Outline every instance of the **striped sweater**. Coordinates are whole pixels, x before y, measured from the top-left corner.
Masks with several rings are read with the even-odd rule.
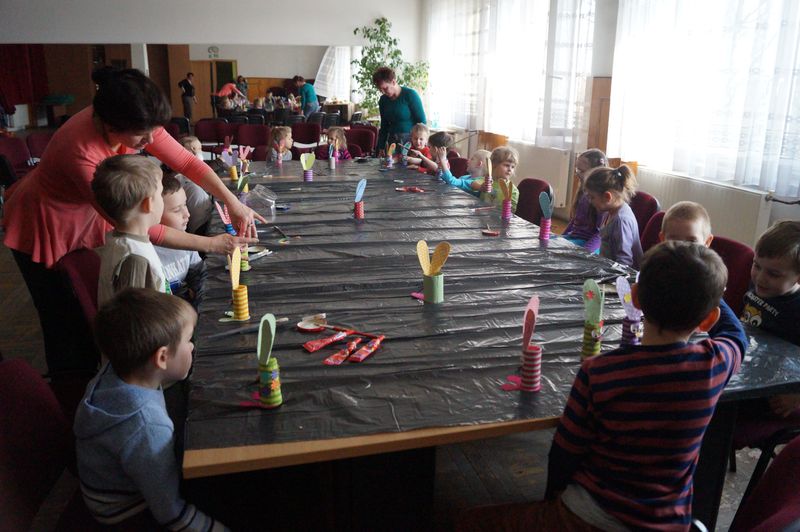
[[[626,347],[584,361],[574,383],[554,438],[549,457],[548,494],[564,490],[568,483],[575,483],[589,493],[600,508],[632,529],[669,530],[690,530],[693,478],[703,437],[724,387],[740,365],[748,341],[733,312],[722,302],[720,322],[709,332],[711,338],[695,343],[679,343],[667,345]]]

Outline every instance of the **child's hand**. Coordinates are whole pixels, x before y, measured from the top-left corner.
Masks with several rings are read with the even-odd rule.
[[[482,182],[478,182],[476,179],[476,181],[472,181],[469,186],[470,186],[471,189],[476,191],[480,191],[482,187]]]
[[[449,161],[446,155],[446,148],[436,148],[436,155],[438,159],[439,165],[442,170],[445,171],[450,169]]]
[[[410,148],[408,151],[409,155],[412,155],[418,158],[419,157],[421,156],[421,152],[413,148]]]
[[[775,414],[785,418],[797,410],[800,405],[800,394],[786,394],[772,397],[769,400],[770,407]]]

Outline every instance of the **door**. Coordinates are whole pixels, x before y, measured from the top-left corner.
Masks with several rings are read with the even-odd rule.
[[[224,84],[236,81],[236,61],[218,61],[213,61],[214,65],[215,83],[216,91],[219,91]]]
[[[202,118],[213,118],[210,97],[213,91],[212,76],[212,61],[205,60],[203,61],[191,61],[191,70],[195,75],[193,81],[198,102],[194,109],[194,120],[196,121]]]

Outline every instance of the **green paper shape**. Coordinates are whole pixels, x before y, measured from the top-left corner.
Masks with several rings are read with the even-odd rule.
[[[543,218],[550,219],[552,218],[552,203],[550,197],[546,192],[542,191],[539,196],[539,201],[542,212]]]
[[[269,313],[262,316],[260,323],[257,346],[257,357],[260,365],[267,366],[270,358],[275,336],[276,328],[276,320],[273,314]]]
[[[300,161],[302,166],[304,170],[308,170],[312,168],[314,164],[316,158],[313,153],[304,153],[300,155]]]
[[[583,289],[583,295],[585,310],[585,321],[597,327],[602,321],[604,294],[596,281],[589,279],[584,282]]]
[[[249,176],[243,176],[242,178],[241,176],[237,183],[237,189],[239,192],[243,191],[244,187],[249,183]]]

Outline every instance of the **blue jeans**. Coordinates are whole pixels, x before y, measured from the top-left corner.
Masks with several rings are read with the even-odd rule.
[[[308,118],[310,114],[319,111],[320,107],[319,103],[315,101],[316,102],[310,102],[305,105],[303,109],[303,113],[306,118]]]

